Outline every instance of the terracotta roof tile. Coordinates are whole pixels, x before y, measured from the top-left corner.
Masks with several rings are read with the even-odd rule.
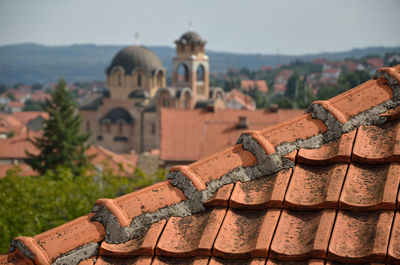
[[[221,229],[215,241],[213,255],[224,258],[236,258],[241,259],[251,257],[267,257],[270,244],[273,236],[274,228],[278,222],[280,211],[279,209],[264,210],[256,211],[246,211],[230,209],[227,214],[222,224]]]
[[[126,242],[117,244],[113,244],[103,241],[100,247],[100,254],[106,256],[121,258],[136,256],[141,255],[146,255],[151,256],[155,254],[155,247],[163,229],[166,223],[166,220],[162,220],[158,222],[153,224],[152,224],[147,232],[144,236],[130,240]]]
[[[180,217],[171,217],[168,221],[157,245],[156,254],[164,256],[177,257],[205,256],[209,256],[213,247],[214,242],[226,212],[225,208],[213,208],[215,209],[210,209],[200,214],[196,214],[182,218]]]
[[[12,265],[10,264],[19,265],[34,265],[34,264],[29,258],[24,255],[17,249],[16,251],[12,252],[9,254],[0,256],[0,265]]]
[[[343,211],[339,211],[332,234],[332,236],[329,248],[328,258],[340,262],[367,262],[372,260],[377,261],[385,261],[391,227],[393,219],[393,212],[375,212],[359,213]]]
[[[303,260],[311,258],[325,258],[326,254],[326,250],[328,246],[331,232],[335,218],[335,210],[326,210],[307,212],[303,212],[283,210],[271,245],[271,257],[282,260]]]
[[[312,264],[342,264],[357,263],[382,264],[400,264],[400,198],[399,194],[400,178],[400,161],[397,155],[400,119],[394,118],[389,121],[385,118],[393,116],[390,112],[400,105],[400,83],[397,75],[400,71],[399,67],[378,70],[377,78],[328,101],[314,103],[305,114],[269,128],[247,131],[240,136],[237,145],[192,164],[173,168],[169,175],[168,180],[115,199],[101,199],[93,209],[92,218],[83,216],[82,227],[75,229],[75,221],[31,238],[16,238],[10,253],[0,257],[0,263],[14,258],[21,263],[24,258],[39,264],[49,264],[55,261],[67,264],[88,263],[95,256],[97,264]],[[191,136],[200,137],[200,133]]]
[[[344,183],[339,203],[340,208],[345,209],[352,209],[357,211],[369,209],[374,210],[387,210],[396,208],[396,200],[400,179],[400,164],[386,164],[378,166],[353,164],[352,162],[349,167],[346,179]]]
[[[315,149],[310,149],[300,148],[297,157],[297,162],[302,163],[309,165],[325,165],[331,163],[350,162],[351,159],[353,143],[355,139],[356,131],[358,130],[353,130],[352,132],[344,134],[339,138],[324,145],[319,148]]]
[[[357,138],[355,142],[353,154],[353,160],[362,163],[379,163],[396,162],[400,162],[400,123],[390,123],[380,126],[362,126],[358,129],[358,133]],[[381,135],[385,135],[385,137],[380,137]]]
[[[264,209],[270,207],[275,207],[279,208],[283,206],[283,203],[286,189],[290,179],[292,173],[292,169],[286,169],[274,174],[275,175],[269,176],[261,177],[252,181],[246,182],[244,183],[240,182],[236,183],[235,187],[232,193],[230,200],[230,207],[234,208],[253,209]]]
[[[311,166],[298,165],[295,167],[293,175],[285,197],[285,206],[294,209],[313,209],[336,208],[337,204],[343,184],[347,169],[347,164],[336,164],[328,166],[317,166],[309,167]]]

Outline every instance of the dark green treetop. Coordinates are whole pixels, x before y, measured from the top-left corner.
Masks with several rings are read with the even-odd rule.
[[[85,152],[89,146],[88,141],[90,137],[90,133],[82,133],[81,128],[82,120],[80,116],[76,111],[75,104],[66,90],[66,84],[64,80],[60,80],[57,86],[51,95],[51,99],[47,99],[43,105],[43,110],[49,113],[49,119],[45,121],[45,124],[42,136],[34,139],[33,143],[40,151],[39,155],[32,154],[27,152],[29,158],[27,162],[34,169],[42,173],[49,169],[53,170],[60,166],[69,167],[73,172],[77,173],[80,167],[86,165],[88,161]]]

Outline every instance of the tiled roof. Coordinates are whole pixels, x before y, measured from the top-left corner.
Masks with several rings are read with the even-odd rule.
[[[27,151],[33,154],[37,154],[38,152],[37,148],[32,144],[31,140],[33,140],[37,137],[41,135],[41,132],[28,131],[28,132],[19,134],[7,139],[0,139],[0,147],[1,145],[0,154],[0,159],[28,159],[26,152]]]
[[[0,113],[0,133],[8,133],[13,131],[13,132],[18,134],[19,133],[25,130],[27,128],[22,123],[11,114],[5,113]]]
[[[330,100],[315,102],[308,108],[308,113],[272,127],[243,133],[239,139],[238,144],[217,154],[189,165],[172,168],[168,180],[115,199],[102,199],[97,201],[92,213],[33,237],[19,237],[14,240],[9,254],[0,256],[0,264],[140,264],[336,264],[345,263],[400,264],[400,200],[398,195],[400,178],[400,133],[398,115],[400,100],[400,67],[380,69],[375,79],[367,82]]]
[[[263,92],[266,93],[268,92],[268,86],[265,80],[241,80],[241,86],[243,90],[250,91],[248,90],[253,89],[257,86],[258,90]]]
[[[95,165],[100,166],[110,167],[114,173],[123,176],[132,176],[135,170],[137,161],[138,159],[138,155],[133,153],[128,155],[117,154],[111,151],[100,146],[92,146],[87,150],[86,154],[93,157],[91,163]]]
[[[211,154],[215,151],[219,151],[226,146],[225,142],[235,142],[238,136],[242,130],[233,129],[234,133],[228,128],[220,134],[215,134],[214,141],[220,143],[217,150],[214,147],[212,152],[202,150],[202,144],[204,140],[210,133],[208,124],[213,123],[225,123],[229,127],[236,127],[233,125],[238,123],[239,117],[244,116],[248,118],[250,128],[258,129],[270,126],[289,119],[304,112],[303,110],[287,110],[283,109],[275,113],[268,112],[264,110],[248,111],[250,110],[235,110],[231,109],[221,110],[217,110],[213,112],[203,110],[161,109],[161,128],[160,159],[171,161],[194,161],[200,159],[204,153]]]
[[[41,116],[45,119],[48,119],[48,113],[41,111],[23,111],[19,112],[16,112],[11,115],[21,122],[26,125],[28,122],[36,118],[40,115]]]
[[[115,153],[100,146],[91,146],[85,153],[92,158],[91,162],[94,166],[101,167],[102,170],[107,169],[111,170],[115,174],[119,176],[132,176],[135,170],[138,159],[138,155],[133,153],[124,155]],[[35,154],[39,152],[29,139],[40,136],[41,132],[34,132],[29,135],[25,134],[19,135],[6,139],[0,139],[0,160],[18,159],[23,160],[28,158],[25,151]],[[25,164],[14,165],[12,164],[8,164],[4,165],[0,165],[0,179],[6,176],[8,170],[17,166],[23,170],[20,173],[21,176],[34,176],[38,173],[31,169],[29,165]]]

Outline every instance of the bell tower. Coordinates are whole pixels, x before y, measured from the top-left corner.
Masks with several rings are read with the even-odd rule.
[[[173,76],[172,80],[173,86],[180,90],[187,88],[191,89],[194,98],[199,99],[208,99],[209,95],[209,61],[208,57],[205,53],[205,47],[206,41],[201,38],[198,34],[191,30],[183,34],[179,39],[175,41],[177,54],[173,61]]]

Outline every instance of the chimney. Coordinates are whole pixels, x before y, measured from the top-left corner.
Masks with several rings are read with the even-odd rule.
[[[280,107],[276,104],[271,104],[269,108],[269,110],[271,113],[275,113],[278,112],[279,108]]]
[[[249,125],[249,122],[247,116],[239,116],[239,121],[237,127],[239,129],[247,129]]]

